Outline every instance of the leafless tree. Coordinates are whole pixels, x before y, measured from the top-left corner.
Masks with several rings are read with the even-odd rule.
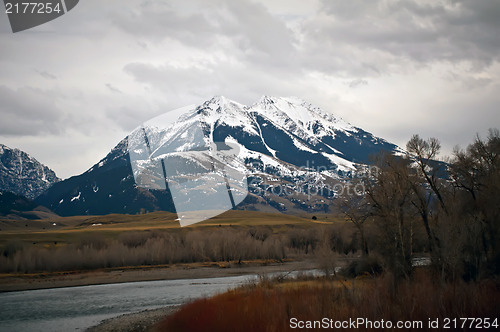
[[[487,139],[483,141],[479,136],[464,150],[455,147],[454,155],[450,165],[450,177],[454,186],[457,190],[455,200],[459,202],[458,207],[462,219],[467,219],[469,223],[468,228],[475,228],[480,244],[484,259],[478,259],[476,255],[468,255],[475,258],[473,262],[464,257],[465,263],[479,272],[486,270],[495,273],[500,273],[500,248],[498,244],[500,237],[500,135],[499,129],[490,129]],[[469,253],[473,251],[477,253],[476,247],[470,246]],[[472,234],[468,235],[467,241],[472,242]]]
[[[365,256],[369,254],[369,251],[365,235],[364,224],[373,213],[371,204],[369,200],[365,195],[361,195],[344,193],[345,194],[338,198],[340,202],[339,206],[342,213],[349,219],[359,232],[360,236],[362,254]]]
[[[378,157],[377,162],[378,171],[374,175],[374,179],[367,181],[366,187],[367,198],[372,206],[372,212],[385,237],[385,242],[387,246],[386,258],[388,258],[387,263],[392,271],[398,276],[410,276],[412,269],[411,261],[412,257],[412,238],[413,234],[412,225],[412,220],[414,212],[410,204],[412,197],[412,189],[407,180],[409,168],[408,161],[390,154],[384,154]]]

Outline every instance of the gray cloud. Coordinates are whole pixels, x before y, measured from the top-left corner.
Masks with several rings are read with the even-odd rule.
[[[323,1],[323,7],[317,17],[312,18],[304,24],[305,43],[304,49],[308,59],[315,59],[310,67],[345,75],[362,74],[374,76],[404,70],[412,66],[427,65],[434,62],[444,61],[448,62],[467,61],[481,68],[487,67],[494,61],[498,61],[500,52],[499,20],[493,19],[500,17],[500,2],[487,1],[423,2],[405,1]]]
[[[167,42],[173,40],[189,47],[213,52],[219,50],[225,50],[232,56],[236,55],[240,61],[247,60],[267,66],[282,66],[290,62],[294,58],[295,48],[295,36],[282,19],[272,15],[264,5],[245,0],[235,2],[230,0],[220,0],[215,2],[197,1],[185,2],[175,1],[167,3],[149,2],[144,2],[134,10],[126,11],[119,11],[113,15],[112,23],[127,33],[142,39],[157,42]],[[145,46],[144,41],[140,41],[141,48]],[[200,12],[199,7],[204,7]]]
[[[474,135],[500,122],[497,92],[500,88],[500,5],[498,1],[475,0],[463,1],[445,0],[436,2],[380,0],[340,1],[331,0],[293,1],[240,0],[187,1],[85,0],[69,13],[45,25],[13,35],[3,19],[0,25],[0,41],[3,47],[0,57],[0,141],[17,142],[30,151],[35,150],[63,170],[62,176],[74,175],[68,170],[82,168],[82,158],[69,151],[72,144],[79,147],[90,165],[138,124],[154,116],[181,106],[200,103],[214,95],[224,95],[245,104],[252,103],[262,95],[299,96],[375,134],[402,145],[414,133],[441,138],[446,147],[469,142]],[[52,158],[51,144],[63,139],[68,152]]]
[[[54,75],[45,71],[37,71],[40,75],[41,76],[46,79],[53,80],[57,79],[58,78]]]
[[[214,34],[217,30],[214,21],[209,21],[203,14],[195,12],[189,12],[180,13],[178,7],[182,5],[181,1],[167,2],[159,2],[145,1],[138,5],[127,7],[131,10],[120,10],[113,13],[111,22],[122,30],[129,34],[145,39],[157,42],[167,39],[175,39],[180,41],[185,44],[196,47],[207,47],[214,42]]]
[[[236,64],[229,64],[222,62],[208,63],[202,66],[180,68],[171,64],[154,65],[147,63],[128,63],[123,70],[141,84],[145,84],[153,90],[161,94],[168,101],[165,105],[172,109],[193,103],[201,103],[212,96],[217,95],[222,95],[245,104],[250,104],[257,101],[263,95],[279,95],[284,96],[299,95],[305,98],[317,92],[317,88],[311,86],[306,93],[303,88],[303,78],[298,77],[295,70],[281,75],[268,75],[266,69],[252,63]]]
[[[27,87],[14,90],[4,86],[0,85],[0,112],[2,121],[0,121],[0,132],[4,135],[34,136],[44,134],[54,134],[61,133],[64,129],[60,124],[61,118],[61,114],[54,102],[53,94],[49,91],[43,91],[36,89]]]
[[[235,36],[239,47],[243,51],[255,61],[270,61],[270,65],[279,66],[280,64],[290,64],[290,60],[293,60],[296,50],[293,44],[296,42],[291,30],[287,28],[283,21],[272,15],[269,12],[264,6],[247,1],[236,2],[230,0],[226,2],[226,7],[232,15],[231,19],[226,22],[221,26],[221,30],[230,36]]]
[[[112,84],[108,83],[106,83],[105,86],[112,92],[118,93],[122,93],[123,92],[113,86]]]
[[[365,85],[368,85],[368,81],[363,79],[355,79],[347,83],[350,88],[354,88]]]

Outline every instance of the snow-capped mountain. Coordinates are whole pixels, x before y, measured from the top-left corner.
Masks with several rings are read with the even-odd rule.
[[[398,147],[342,120],[298,98],[263,97],[252,105],[247,106],[220,96],[211,99],[196,107],[189,107],[166,113],[141,125],[123,140],[103,159],[82,175],[57,183],[37,200],[59,214],[66,215],[78,214],[137,213],[141,211],[164,210],[173,211],[174,207],[168,186],[163,185],[153,177],[148,178],[149,186],[137,185],[138,174],[133,172],[148,167],[149,160],[161,159],[168,155],[208,149],[212,146],[229,145],[237,148],[235,168],[247,173],[250,195],[238,206],[253,209],[276,209],[282,211],[293,211],[299,209],[326,211],[335,195],[334,184],[344,181],[347,174],[368,163],[371,155],[381,151],[400,152]],[[147,149],[137,148],[146,136]]]
[[[52,170],[35,159],[26,153],[17,149],[12,149],[4,145],[0,144],[0,191],[5,191],[24,196],[30,199],[34,199],[53,184],[60,180]]]

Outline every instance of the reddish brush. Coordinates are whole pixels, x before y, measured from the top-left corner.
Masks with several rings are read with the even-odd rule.
[[[425,330],[430,319],[436,319],[468,317],[496,317],[500,303],[500,286],[498,282],[466,283],[461,282],[445,283],[436,282],[423,274],[417,275],[413,281],[405,281],[394,287],[389,278],[382,277],[371,280],[358,280],[346,283],[319,281],[297,287],[293,285],[268,284],[251,288],[242,288],[207,299],[198,300],[186,305],[156,326],[159,331],[282,331],[290,330],[290,319],[294,317],[300,320],[320,320],[326,317],[341,320],[355,319],[360,317],[372,320],[381,320],[402,321],[419,320],[423,322]]]

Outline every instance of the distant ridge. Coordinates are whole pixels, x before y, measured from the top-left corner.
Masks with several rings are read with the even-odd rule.
[[[33,201],[23,196],[20,196],[13,193],[4,191],[0,191],[0,219],[13,219],[17,220],[49,218],[58,216],[45,207],[40,206]]]

